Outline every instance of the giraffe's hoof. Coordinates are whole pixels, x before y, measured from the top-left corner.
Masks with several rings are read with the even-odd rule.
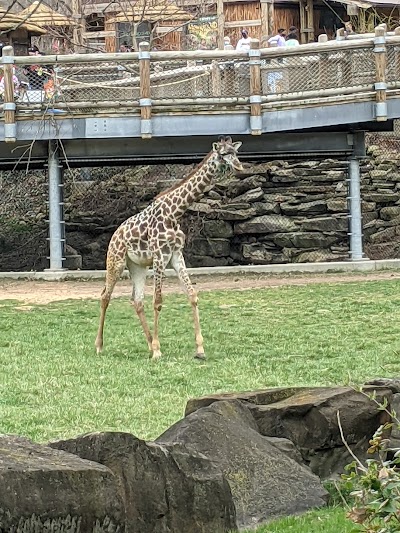
[[[203,352],[199,353],[196,353],[194,357],[197,359],[201,360],[205,360],[206,358],[205,353]]]
[[[95,346],[97,355],[101,354],[102,350],[102,346]]]
[[[158,360],[161,356],[162,355],[160,350],[154,350],[153,354],[151,359],[154,360]]]

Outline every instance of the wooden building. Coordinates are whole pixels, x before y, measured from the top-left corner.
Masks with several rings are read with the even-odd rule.
[[[0,9],[0,30],[1,34],[0,39],[4,45],[12,45],[14,48],[14,53],[17,55],[27,55],[29,46],[31,45],[31,37],[46,34],[47,30],[34,24],[29,19],[24,21],[24,17]]]
[[[298,29],[300,43],[314,42],[320,34],[326,33],[330,38],[334,38],[338,28],[344,27],[346,22],[350,21],[357,33],[371,32],[377,24],[384,22],[388,24],[388,29],[393,29],[399,25],[400,19],[400,0],[344,0],[340,1],[324,0],[214,0],[214,4],[208,4],[208,14],[214,13],[218,21],[218,45],[222,49],[224,36],[229,36],[234,46],[240,37],[240,29],[247,28],[250,36],[256,38],[265,43],[267,38],[275,34],[280,27],[288,30],[292,25]],[[196,0],[179,0],[179,4],[188,9],[195,9],[197,4]]]
[[[183,49],[188,48],[186,36],[196,21],[215,19],[215,40],[218,47],[223,48],[223,38],[228,35],[231,39],[231,44],[235,46],[242,28],[247,28],[251,37],[258,38],[265,47],[268,37],[274,35],[280,27],[288,30],[290,26],[297,27],[300,43],[314,42],[320,34],[325,33],[331,38],[335,37],[337,29],[344,27],[346,22],[351,22],[357,33],[371,32],[377,24],[385,22],[390,30],[400,25],[400,0],[343,0],[339,1],[327,0],[200,0],[175,0],[176,4],[169,0],[144,0],[108,3],[97,0],[92,0],[83,8],[86,24],[86,32],[82,35],[89,48],[98,48],[105,51],[114,52],[118,50],[120,44],[126,41],[131,44],[131,33],[142,34],[144,39],[151,31],[156,38],[155,47],[166,49]],[[144,12],[140,12],[140,6],[147,6]],[[167,5],[171,11],[165,16],[168,10]],[[131,5],[135,6],[134,13]]]
[[[152,48],[169,49],[182,49],[186,24],[195,16],[169,0],[140,0],[136,2],[112,3],[94,2],[90,5],[84,7],[84,12],[86,23],[86,31],[84,35],[84,40],[89,47],[96,47],[107,52],[115,52],[119,50],[121,44],[125,44],[136,49],[139,41],[148,40],[152,43]]]
[[[71,18],[52,9],[43,3],[36,0],[17,15],[21,17],[41,28],[45,29],[47,33],[46,35],[36,38],[35,42],[41,50],[47,53],[66,53],[74,48],[72,43],[73,39],[73,30],[77,23]]]

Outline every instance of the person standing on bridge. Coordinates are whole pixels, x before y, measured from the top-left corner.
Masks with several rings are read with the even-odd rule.
[[[289,33],[285,42],[285,46],[288,47],[299,46],[300,44],[297,38],[297,34],[295,33]]]
[[[249,36],[248,32],[246,29],[242,29],[241,32],[241,37],[238,41],[236,46],[236,50],[243,50],[247,51],[250,49],[250,45],[251,39]]]
[[[268,44],[271,46],[276,46],[281,47],[285,46],[285,29],[281,28],[280,27],[277,34],[268,39]]]
[[[45,83],[51,78],[53,71],[52,66],[48,65],[26,65],[23,71],[27,78],[29,83],[29,90],[43,90]],[[36,46],[28,49],[29,56],[36,56],[45,55],[40,52]]]

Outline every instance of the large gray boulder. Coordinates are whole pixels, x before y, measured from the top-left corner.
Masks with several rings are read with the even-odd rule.
[[[0,439],[0,532],[38,533],[46,531],[54,533],[68,532],[73,533],[87,532],[106,533],[123,533],[125,529],[125,512],[123,502],[119,493],[117,481],[111,471],[106,467],[48,447],[39,445],[21,437],[2,435]]]
[[[262,199],[264,195],[264,191],[261,187],[257,187],[255,188],[247,191],[239,196],[235,197],[230,203],[234,203],[232,202],[238,203],[242,202],[249,203],[255,202]]]
[[[230,486],[237,513],[237,524],[240,528],[251,527],[281,515],[297,514],[311,508],[325,505],[326,494],[319,479],[307,468],[301,465],[259,433],[257,425],[248,408],[238,400],[222,401],[200,409],[178,422],[157,439],[156,442],[170,449],[179,444],[190,450],[199,452],[212,461],[221,469]]]
[[[107,432],[88,434],[69,440],[50,443],[53,448],[62,449],[78,456],[107,466],[117,478],[126,508],[127,533],[220,533],[236,530],[235,511],[229,485],[219,470],[207,459],[195,450],[187,451],[176,446],[165,447],[158,444],[143,441],[128,433]]]
[[[247,406],[256,421],[259,432],[264,436],[284,438],[292,441],[301,454],[306,465],[310,466],[313,472],[323,479],[332,477],[343,471],[343,467],[352,460],[343,443],[337,419],[337,413],[339,412],[345,440],[362,460],[365,456],[368,448],[368,441],[379,426],[389,420],[387,413],[378,409],[377,404],[369,399],[367,395],[375,391],[377,402],[383,402],[385,398],[389,405],[394,397],[390,386],[366,385],[364,389],[365,395],[349,387],[333,387],[270,389],[251,393],[212,395],[189,401],[186,410],[187,414],[208,405],[229,400],[239,400]]]
[[[384,220],[391,220],[396,217],[400,216],[400,206],[395,205],[397,206],[383,207],[380,211],[380,217]]]
[[[220,209],[215,209],[214,212],[219,219],[227,221],[233,221],[246,220],[256,215],[257,211],[255,207],[245,208],[239,208],[227,205]]]

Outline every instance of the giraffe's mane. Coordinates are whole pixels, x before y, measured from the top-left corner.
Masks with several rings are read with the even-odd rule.
[[[182,185],[188,182],[199,169],[211,156],[212,152],[209,152],[201,162],[184,178],[180,181],[164,191],[163,191],[156,196],[154,200],[156,200],[166,195],[175,190]]]

